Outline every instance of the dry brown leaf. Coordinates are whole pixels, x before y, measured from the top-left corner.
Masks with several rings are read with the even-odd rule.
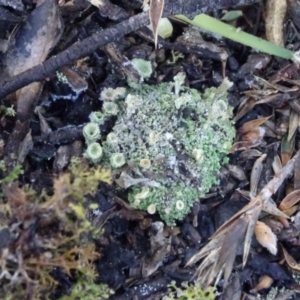
[[[281,157],[282,165],[285,166],[291,158],[295,147],[295,135],[289,140],[287,140],[287,135],[285,135],[282,140],[281,145]]]
[[[251,243],[253,234],[255,227],[255,225],[261,212],[261,203],[258,202],[260,205],[255,206],[252,210],[247,211],[245,214],[245,216],[248,222],[248,225],[245,237],[244,245],[243,262],[243,267],[245,267],[250,250]]]
[[[263,203],[263,207],[262,210],[272,215],[283,218],[288,219],[289,217],[282,212],[282,211],[278,209],[275,202],[270,198],[271,199],[269,199]]]
[[[33,148],[34,144],[31,133],[31,128],[28,133],[26,135],[24,139],[20,144],[18,152],[18,161],[21,165],[23,163],[26,157]]]
[[[11,39],[9,48],[3,61],[7,72],[10,77],[14,76],[42,63],[46,59],[50,52],[55,46],[59,40],[63,31],[63,23],[57,1],[49,0],[38,0],[35,8],[30,14],[22,25]],[[7,154],[6,163],[10,165],[11,155],[13,153],[18,157],[18,150],[21,142],[25,137],[29,128],[29,120],[33,111],[34,103],[39,97],[43,86],[43,82],[34,82],[20,89],[16,92],[17,102],[17,121],[12,133],[9,138],[5,151]]]
[[[223,300],[229,300],[227,299],[234,300],[241,300],[242,290],[241,292],[240,274],[238,273],[236,273],[231,279],[229,284],[228,285],[224,290],[222,297]]]
[[[246,181],[247,179],[247,178],[244,171],[240,166],[229,164],[227,164],[226,167],[229,171],[231,175],[232,176],[240,181]]]
[[[257,127],[250,131],[249,131],[245,134],[241,136],[241,140],[245,142],[251,143],[252,145],[256,145],[261,143],[262,140],[265,135],[266,131],[264,127]]]
[[[240,158],[244,160],[252,159],[258,157],[260,157],[263,153],[259,151],[256,149],[247,149],[240,153]]]
[[[281,202],[279,206],[279,209],[282,210],[282,211],[292,207],[293,206],[299,202],[300,198],[300,189],[298,190],[296,190],[288,194]]]
[[[237,142],[233,144],[229,151],[229,153],[233,153],[237,151],[240,151],[248,149],[254,147],[252,148],[259,146],[260,144],[260,142],[256,144],[251,143],[253,142],[245,141],[239,141],[241,142]]]
[[[300,271],[300,267],[293,257],[291,256],[283,246],[281,243],[281,246],[283,253],[285,259],[288,265],[292,270],[297,272],[298,274]]]
[[[263,154],[261,157],[256,160],[252,169],[250,179],[250,197],[251,199],[255,197],[257,193],[258,183],[260,179],[263,168],[263,161],[266,159],[267,155],[268,154]]]
[[[18,183],[16,182],[8,185],[5,185],[2,187],[3,193],[6,197],[9,204],[11,208],[16,209],[21,206],[25,205],[27,201],[26,200],[26,195],[23,189],[19,188]]]
[[[238,132],[239,133],[244,134],[250,131],[251,131],[256,128],[263,124],[273,116],[267,116],[269,117],[265,117],[257,119],[250,121],[249,121],[245,123],[237,130]]]
[[[220,233],[228,228],[233,223],[245,213],[249,212],[247,211],[252,211],[257,209],[258,208],[262,209],[262,205],[261,200],[259,196],[258,196],[253,199],[245,206],[238,212],[233,216],[226,222],[218,228],[212,237],[212,239],[218,235]]]
[[[6,66],[8,74],[12,76],[16,75],[28,69],[41,63],[45,60],[49,53],[57,43],[61,36],[63,28],[63,24],[60,15],[58,6],[54,0],[40,0],[36,7],[31,13],[23,27],[19,28],[15,36],[12,38],[11,43],[4,62]],[[33,83],[19,90],[17,94],[18,100],[17,113],[23,115],[28,116],[28,110],[30,109],[30,105],[39,94],[41,88],[40,83]]]
[[[294,135],[299,125],[300,117],[299,119],[299,114],[292,109],[290,112],[289,125],[288,137],[287,140],[290,141]]]
[[[286,93],[299,90],[299,88],[297,86],[289,87],[275,83],[274,81],[269,81],[263,78],[256,76],[254,76],[257,80],[261,82],[267,87],[274,90],[274,91],[279,92],[277,91],[281,92]]]
[[[227,229],[222,232],[214,239],[209,243],[210,245],[209,249],[206,247],[199,252],[206,253],[206,257],[195,273],[202,286],[209,286],[217,276],[220,280],[220,276],[224,272],[225,287],[228,280],[232,269],[235,258],[237,248],[241,241],[245,232],[247,225],[247,221],[243,218],[239,218],[233,223]],[[191,265],[205,255],[202,256],[196,260],[194,256],[186,265]],[[216,247],[215,248],[211,247],[214,241],[218,243],[214,243]],[[232,251],[227,251],[229,247]]]
[[[240,119],[250,111],[251,111],[256,104],[256,103],[255,99],[247,96],[245,96],[240,99],[240,103],[238,111],[235,117],[234,116],[234,121],[236,122]]]
[[[166,256],[170,250],[171,241],[171,237],[167,238],[164,235],[164,224],[159,221],[151,224],[153,234],[150,237],[150,242],[151,246],[150,251],[150,255],[146,258],[144,260],[142,264],[142,276],[145,278],[149,276],[155,272],[159,267],[162,263]]]
[[[164,5],[164,0],[150,0],[149,17],[151,25],[154,38],[155,48],[156,50],[157,48],[158,32],[158,28],[159,22],[162,16]]]
[[[63,145],[58,147],[56,154],[53,164],[54,169],[58,172],[62,171],[69,163],[71,159],[72,153],[72,146],[70,145]]]
[[[274,160],[272,164],[272,167],[275,174],[278,174],[282,168],[282,164],[279,156],[277,155],[275,155]]]
[[[273,282],[274,281],[273,278],[272,278],[267,275],[265,275],[261,277],[259,283],[251,290],[256,293],[261,290],[264,289],[269,288]]]
[[[255,230],[254,230],[256,238],[261,245],[266,248],[274,255],[278,254],[277,253],[277,239],[276,235],[272,232],[271,228],[264,223],[265,222],[257,221],[256,225],[255,226]]]
[[[277,45],[284,47],[283,36],[283,24],[284,20],[287,10],[287,4],[286,0],[267,0],[266,7],[266,23],[265,21],[266,34],[267,40]]]
[[[283,210],[283,213],[290,217],[291,216],[293,215],[298,211],[299,205],[296,205],[287,209]]]

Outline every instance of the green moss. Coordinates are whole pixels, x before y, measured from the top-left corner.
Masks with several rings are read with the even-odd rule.
[[[174,299],[181,300],[214,300],[216,297],[215,290],[213,287],[209,287],[205,289],[201,289],[200,287],[193,285],[189,285],[188,283],[184,283],[182,284],[182,288],[178,287],[177,287],[175,282],[173,282],[169,285],[172,290],[170,294],[164,299],[167,300],[176,300]]]
[[[88,280],[87,282],[85,277],[83,277],[79,279],[77,283],[73,285],[72,290],[70,295],[66,295],[60,298],[59,300],[78,300],[76,299],[85,300],[100,300],[109,299],[110,295],[113,294],[113,291],[109,289],[107,285],[103,284],[96,284],[92,281]]]
[[[22,165],[17,164],[10,172],[8,175],[7,175],[2,179],[0,179],[0,184],[8,184],[13,182],[17,180],[19,176],[23,174],[23,170],[21,166]],[[1,163],[0,170],[5,171],[6,171],[6,169],[5,165],[3,161],[1,161]]]
[[[63,173],[54,180],[54,187],[52,196],[45,193],[37,194],[28,187],[19,188],[19,182],[3,185],[3,192],[4,196],[0,198],[0,214],[1,218],[0,225],[1,252],[0,263],[0,298],[5,300],[7,295],[12,295],[12,299],[47,299],[50,294],[54,292],[58,283],[50,274],[54,269],[59,268],[76,282],[75,289],[81,284],[86,291],[95,290],[94,280],[96,276],[94,268],[94,262],[99,256],[96,250],[93,240],[101,234],[101,229],[95,228],[87,218],[89,204],[87,195],[96,193],[100,182],[111,183],[111,174],[109,170],[99,166],[91,168],[85,160],[73,159],[68,172]],[[107,295],[108,288],[100,285],[99,292],[105,290]]]
[[[12,105],[9,107],[3,106],[5,105],[0,105],[0,114],[4,113],[5,117],[6,116],[14,117],[16,114],[16,112],[13,105]]]

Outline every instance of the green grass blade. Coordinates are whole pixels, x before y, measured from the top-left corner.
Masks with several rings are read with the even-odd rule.
[[[197,26],[209,31],[215,33],[232,40],[266,53],[288,59],[294,59],[294,52],[274,44],[250,34],[249,34],[234,27],[209,16],[204,14],[200,14],[191,20],[186,17],[182,15],[175,15],[176,18],[189,24]]]

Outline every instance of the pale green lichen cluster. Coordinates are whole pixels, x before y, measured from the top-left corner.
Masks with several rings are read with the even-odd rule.
[[[126,89],[121,87],[116,89],[110,88],[104,88],[99,97],[103,102],[102,111],[97,111],[93,112],[89,115],[90,123],[87,123],[83,128],[83,135],[85,139],[87,146],[84,156],[92,163],[96,164],[102,159],[103,153],[102,147],[98,141],[101,137],[100,129],[99,126],[104,124],[106,120],[112,116],[117,114],[119,110],[119,106],[114,102],[120,99],[124,99],[126,95]],[[121,163],[119,162],[119,157],[116,157],[117,165]]]
[[[102,159],[103,153],[101,145],[97,142],[100,139],[101,135],[100,131],[99,124],[94,122],[90,122],[83,127],[83,135],[85,139],[87,146],[84,156],[88,159],[93,163],[98,163]]]
[[[117,120],[113,129],[102,144],[104,163],[116,169],[117,173],[121,174],[133,179],[132,188],[129,194],[129,202],[136,208],[159,213],[162,219],[169,225],[174,225],[175,220],[183,219],[190,210],[193,204],[208,192],[212,185],[218,183],[217,175],[221,166],[226,160],[226,155],[231,146],[235,133],[234,127],[231,120],[232,110],[227,101],[227,91],[231,84],[226,78],[220,87],[207,89],[202,96],[198,91],[183,86],[185,75],[181,73],[174,77],[174,83],[163,83],[155,85],[140,84],[128,89],[125,101],[119,101],[120,97],[113,98],[113,92],[110,91],[109,101],[101,94],[102,101],[117,104]],[[107,109],[103,109],[104,116],[110,114]]]

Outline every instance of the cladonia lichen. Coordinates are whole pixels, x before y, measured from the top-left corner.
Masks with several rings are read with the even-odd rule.
[[[180,72],[174,79],[174,83],[163,83],[155,85],[140,84],[136,89],[128,88],[125,101],[114,101],[118,106],[117,120],[111,132],[102,143],[104,163],[116,168],[116,172],[120,177],[118,182],[124,181],[123,187],[131,186],[129,194],[129,200],[132,206],[139,209],[156,211],[168,225],[174,225],[175,220],[183,219],[190,211],[193,204],[206,194],[212,186],[218,182],[218,172],[221,166],[226,160],[226,156],[236,133],[231,118],[232,110],[227,101],[227,91],[232,85],[226,78],[218,88],[208,88],[202,95],[196,90],[183,86],[185,74]],[[115,158],[116,152],[122,159],[122,164],[115,164]]]

